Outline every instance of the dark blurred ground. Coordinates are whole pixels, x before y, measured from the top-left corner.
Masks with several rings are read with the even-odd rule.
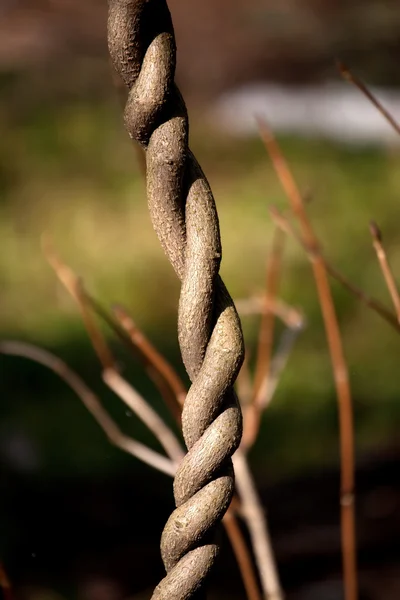
[[[0,288],[0,335],[32,341],[52,349],[70,363],[100,394],[108,409],[127,432],[152,445],[154,440],[100,383],[98,365],[74,307],[57,285],[41,254],[39,238],[44,229],[51,232],[59,250],[106,305],[119,300],[127,305],[139,324],[182,374],[175,329],[178,286],[152,232],[147,213],[144,188],[135,155],[121,124],[121,109],[109,70],[105,41],[106,1],[4,0],[0,7]],[[104,600],[147,597],[162,572],[158,548],[160,532],[172,505],[169,479],[153,473],[111,447],[78,400],[54,376],[26,361],[0,357],[0,554],[19,597],[34,600],[65,598]],[[267,1],[174,1],[170,3],[176,28],[179,52],[178,77],[193,114],[192,144],[212,183],[219,206],[224,247],[223,275],[235,297],[245,297],[261,291],[272,228],[266,206],[285,204],[259,140],[239,140],[208,130],[203,112],[220,92],[249,82],[266,80],[306,84],[336,77],[332,59],[342,57],[369,82],[394,87],[399,84],[400,10],[399,2]],[[306,259],[295,244],[288,244],[281,297],[304,310],[308,325],[295,348],[250,458],[268,515],[288,600],[341,600],[340,573],[336,403],[319,309]],[[400,573],[399,404],[398,357],[400,346],[397,334],[334,284],[333,290],[343,333],[354,395],[359,496],[358,507],[362,600],[399,600]],[[357,284],[389,303],[368,237],[368,220],[373,217],[380,223],[395,273],[400,270],[399,217],[399,151],[383,147],[348,148],[323,140],[300,140],[288,137],[282,143],[303,189],[311,187],[313,199],[309,211],[330,258]],[[214,597],[244,597],[228,543],[224,540],[224,552],[212,586]],[[161,401],[139,367],[118,348],[117,352],[128,378],[168,418]],[[258,318],[243,318],[247,345],[254,358]]]

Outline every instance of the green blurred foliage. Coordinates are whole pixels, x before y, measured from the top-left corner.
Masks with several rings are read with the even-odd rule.
[[[137,158],[123,127],[118,103],[100,101],[96,104],[74,102],[10,116],[2,112],[0,148],[0,287],[0,336],[29,340],[54,350],[80,373],[100,393],[108,409],[128,432],[157,447],[147,432],[100,383],[99,368],[75,307],[56,281],[41,252],[40,237],[44,231],[50,233],[62,257],[83,277],[87,287],[106,306],[118,301],[126,306],[142,329],[183,375],[176,337],[176,313],[180,288],[152,230]],[[311,189],[312,201],[307,208],[327,256],[357,286],[389,303],[369,237],[368,222],[372,217],[380,224],[395,274],[400,268],[400,238],[398,234],[398,200],[400,192],[399,152],[395,150],[344,148],[326,141],[283,139],[283,147],[302,189]],[[310,267],[303,252],[294,241],[287,240],[280,297],[305,311],[307,326],[296,345],[273,402],[264,419],[260,437],[251,455],[260,476],[276,477],[314,465],[330,464],[338,459],[337,413],[334,387],[321,316]],[[271,203],[284,209],[286,201],[261,142],[223,137],[195,121],[192,132],[192,146],[209,177],[218,204],[223,244],[222,274],[235,299],[261,292],[273,226],[267,210]],[[82,473],[123,469],[129,459],[110,447],[89,414],[57,378],[25,360],[0,357],[2,432],[15,428],[33,438],[39,450],[44,472]],[[395,443],[400,422],[397,367],[400,337],[383,322],[333,281],[332,286],[342,331],[354,397],[357,450],[364,451]],[[166,415],[162,402],[139,366],[118,348],[125,375]],[[243,318],[247,347],[254,358],[259,319],[255,316]]]

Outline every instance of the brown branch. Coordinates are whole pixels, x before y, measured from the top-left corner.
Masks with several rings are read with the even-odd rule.
[[[389,264],[388,258],[382,241],[382,235],[378,225],[374,222],[370,222],[370,230],[373,240],[373,244],[382,273],[396,312],[398,322],[400,323],[400,298],[399,293],[392,270]]]
[[[238,375],[236,382],[236,390],[243,410],[247,410],[248,407],[252,400],[253,388],[252,380],[249,365],[249,353],[250,352],[246,351],[245,358],[241,369]]]
[[[262,409],[259,403],[260,396],[259,393],[265,378],[268,378],[272,353],[274,331],[275,315],[273,311],[268,311],[267,307],[276,301],[280,277],[282,257],[284,246],[284,237],[280,229],[276,228],[274,232],[272,246],[269,259],[267,263],[265,293],[258,340],[257,354],[252,397],[252,402],[247,406],[243,416],[243,434],[241,446],[244,449],[248,449],[253,445],[259,430]]]
[[[132,343],[138,350],[145,360],[153,379],[156,378],[163,387],[164,392],[164,396],[171,411],[180,423],[180,413],[187,393],[184,383],[170,364],[163,356],[153,345],[138,327],[125,309],[121,306],[116,306],[113,311],[118,321],[129,336]],[[170,401],[172,397],[175,401]]]
[[[119,321],[120,325],[102,308],[100,304],[87,293],[82,282],[68,265],[64,263],[56,252],[47,236],[43,241],[44,254],[61,282],[77,303],[86,329],[95,351],[104,369],[112,369],[117,372],[116,363],[100,330],[96,324],[89,309],[97,314],[138,357],[144,365],[148,374],[160,392],[179,425],[180,423],[180,409],[179,404],[185,391],[183,384],[170,366],[154,348],[135,325],[133,321],[122,307],[115,308],[115,313]],[[173,387],[169,384],[173,382]]]
[[[283,600],[283,593],[280,584],[273,551],[266,520],[258,494],[250,471],[245,453],[240,448],[235,454],[233,459],[235,468],[237,486],[241,502],[241,511],[248,527],[257,564],[260,575],[263,592],[265,600]]]
[[[223,524],[236,558],[242,577],[243,582],[248,600],[262,600],[257,581],[254,571],[252,561],[245,541],[237,520],[234,515],[233,511],[229,508],[223,519]]]
[[[353,74],[350,70],[343,62],[337,61],[337,66],[342,77],[357,87],[381,114],[394,130],[398,134],[400,135],[400,125],[392,115],[381,103],[369,89],[364,82]]]
[[[306,213],[302,197],[292,174],[278,144],[271,131],[265,122],[260,120],[259,124],[261,136],[282,186],[288,198],[292,210],[298,219],[303,241],[313,254],[312,267],[325,327],[330,354],[339,410],[340,434],[341,480],[341,515],[342,549],[345,596],[346,600],[356,600],[358,596],[354,502],[354,432],[352,402],[347,367],[344,355],[338,322],[335,310],[326,267],[322,258],[318,252],[319,244]]]
[[[182,448],[173,432],[158,414],[150,405],[116,370],[116,362],[100,330],[88,309],[87,297],[79,280],[70,268],[63,263],[47,242],[45,249],[46,255],[57,276],[78,304],[86,329],[95,351],[103,367],[103,379],[106,384],[143,422],[154,435],[174,462],[179,463],[184,455]]]
[[[104,369],[105,368],[117,368],[114,359],[104,339],[99,330],[96,326],[92,316],[86,306],[86,296],[81,279],[74,273],[72,269],[63,262],[55,250],[48,235],[42,235],[42,246],[45,257],[55,272],[59,280],[77,303],[86,329],[96,353]]]
[[[177,466],[169,459],[122,433],[118,426],[109,415],[102,405],[99,399],[80,377],[62,360],[50,352],[30,344],[14,341],[1,341],[0,346],[0,353],[17,356],[29,359],[46,367],[60,377],[76,394],[103,430],[112,444],[156,469],[169,475],[174,476]]]
[[[275,302],[277,296],[279,283],[281,272],[281,265],[285,238],[279,228],[275,228],[270,255],[267,263],[265,293],[264,300],[265,307],[262,314],[258,340],[257,356],[254,379],[254,383],[253,402],[255,402],[264,378],[268,375],[272,353],[275,317],[273,312],[267,310],[268,305]]]
[[[273,397],[279,382],[281,376],[286,366],[294,344],[299,334],[304,329],[304,322],[300,322],[297,326],[290,328],[286,328],[282,335],[278,348],[271,362],[269,375],[265,376],[259,391],[258,394],[257,403],[260,407],[261,411],[264,411],[269,405]]]
[[[257,314],[261,314],[265,312],[271,312],[283,322],[288,328],[295,327],[303,320],[303,316],[300,310],[286,303],[282,300],[278,298],[271,300],[267,299],[265,296],[260,295],[247,298],[235,300],[235,303],[241,316],[245,316]]]
[[[182,459],[184,455],[181,445],[172,431],[158,414],[151,406],[118,372],[113,369],[104,369],[102,375],[103,380],[110,389],[137,415],[158,440],[169,456],[175,463],[179,463]]]
[[[290,222],[276,207],[270,207],[269,210],[272,218],[279,227],[299,243],[306,253],[311,263],[317,255],[322,260],[329,275],[333,278],[355,297],[375,312],[391,326],[400,332],[400,325],[395,315],[378,300],[368,295],[352,283],[331,264],[323,255],[320,250],[309,248],[299,235]]]

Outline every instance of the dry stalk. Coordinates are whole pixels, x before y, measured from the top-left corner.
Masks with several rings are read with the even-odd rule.
[[[257,403],[263,411],[269,407],[281,377],[286,366],[294,344],[299,334],[304,329],[304,322],[302,319],[296,327],[287,328],[283,333],[275,354],[273,357],[271,362],[269,375],[265,377],[257,396]]]
[[[155,435],[165,451],[176,464],[180,463],[184,455],[181,445],[172,431],[158,414],[144,398],[116,371],[110,368],[103,369],[102,377],[107,386],[138,416],[151,432]]]
[[[169,475],[174,476],[177,466],[173,461],[122,433],[117,425],[104,408],[96,395],[75,372],[63,361],[53,354],[34,345],[15,341],[0,341],[0,353],[27,358],[46,367],[60,377],[76,394],[103,430],[112,444],[158,470]]]
[[[176,421],[180,424],[181,407],[177,399],[183,395],[184,387],[178,376],[167,372],[167,368],[162,366],[162,357],[138,330],[133,321],[122,307],[116,307],[114,312],[118,318],[119,323],[87,292],[82,281],[74,272],[60,257],[56,251],[48,235],[43,235],[42,240],[42,247],[46,259],[63,285],[77,303],[85,326],[97,355],[104,368],[112,368],[117,369],[116,363],[102,335],[93,318],[92,312],[105,322],[121,341],[140,361],[144,366],[147,373],[160,392]],[[173,386],[167,385],[160,374],[164,374]],[[173,369],[169,366],[169,370],[173,373]],[[142,345],[137,341],[143,341]]]
[[[158,414],[142,396],[118,373],[114,357],[93,317],[82,282],[68,266],[63,263],[53,249],[50,254],[48,248],[46,254],[57,276],[77,303],[90,340],[103,368],[102,376],[105,383],[143,422],[159,441],[170,458],[178,464],[182,459],[184,455],[181,445],[172,431]]]
[[[229,509],[224,516],[223,521],[224,527],[232,547],[239,566],[248,600],[252,599],[257,600],[262,600],[257,580],[255,575],[251,557],[237,520],[234,515],[234,511]]]
[[[151,343],[135,323],[126,310],[121,306],[115,306],[113,311],[120,324],[128,334],[132,343],[139,351],[141,355],[145,357],[147,364],[150,366],[152,375],[162,382],[164,393],[171,394],[175,400],[174,404],[177,408],[173,412],[176,417],[178,422],[180,422],[180,409],[183,405],[186,397],[186,389],[184,384],[173,368],[158,350]],[[175,415],[176,411],[179,415]]]
[[[400,298],[399,293],[392,270],[390,266],[386,252],[383,244],[381,231],[375,222],[370,222],[370,230],[373,241],[373,246],[377,256],[379,264],[395,310],[396,311],[397,319],[400,324]]]
[[[256,365],[254,379],[254,391],[253,402],[255,402],[263,381],[269,370],[271,361],[275,319],[273,313],[266,307],[276,301],[280,279],[282,258],[284,247],[285,237],[279,229],[275,227],[270,255],[267,261],[266,284],[265,288],[264,307],[261,317],[261,323],[259,331]]]
[[[244,417],[244,424],[242,442],[241,447],[244,449],[249,448],[253,445],[259,431],[262,408],[260,404],[260,391],[263,386],[264,380],[268,379],[272,354],[274,332],[275,316],[273,312],[268,310],[268,305],[276,303],[281,269],[281,264],[284,246],[284,237],[280,229],[276,228],[274,233],[269,260],[267,262],[266,281],[263,311],[261,315],[261,322],[259,332],[256,363],[251,404],[247,405]]]
[[[364,291],[357,287],[333,266],[323,255],[320,249],[310,248],[297,232],[289,220],[275,207],[270,207],[269,209],[271,216],[276,224],[286,233],[292,237],[304,250],[312,264],[317,256],[324,263],[326,270],[330,276],[334,279],[356,298],[376,313],[398,332],[400,332],[400,325],[396,316],[384,305],[378,300],[366,294]]]
[[[296,327],[299,322],[303,320],[303,316],[298,309],[288,304],[278,297],[273,300],[267,299],[266,295],[258,295],[247,298],[235,300],[235,303],[241,315],[244,316],[259,314],[266,312],[271,313],[277,317],[289,328]]]
[[[241,369],[238,375],[236,383],[236,387],[237,391],[241,404],[243,412],[246,413],[247,409],[249,405],[252,401],[253,393],[253,386],[251,374],[249,364],[249,352],[250,351],[246,350],[245,358]],[[242,442],[243,444],[243,437]]]
[[[276,566],[266,517],[248,465],[247,453],[256,440],[259,432],[262,412],[269,405],[291,350],[294,341],[302,326],[303,320],[297,311],[277,300],[278,282],[280,274],[283,248],[283,236],[276,230],[271,253],[267,266],[266,288],[264,296],[251,306],[251,312],[261,312],[262,318],[260,329],[255,377],[253,383],[247,366],[241,372],[240,383],[249,400],[244,406],[244,433],[240,447],[234,456],[234,463],[236,475],[236,483],[242,506],[241,515],[245,521],[249,531],[263,591],[263,598],[280,600],[284,597]],[[272,359],[272,348],[275,317],[278,313],[288,325],[282,336],[277,353]],[[240,304],[249,308],[249,302],[245,301]]]
[[[291,208],[299,223],[303,241],[312,254],[312,267],[325,327],[330,354],[339,410],[341,470],[341,530],[345,596],[346,600],[357,600],[358,595],[354,499],[354,435],[352,402],[347,367],[343,351],[339,327],[329,284],[327,270],[319,252],[319,244],[306,213],[303,200],[293,176],[277,142],[268,126],[263,121],[259,121],[261,135],[282,186],[289,200]]]
[[[244,451],[240,449],[235,453],[233,460],[237,477],[236,483],[241,501],[241,513],[248,527],[258,567],[265,600],[283,600],[283,594],[280,583],[276,566],[266,518],[249,467],[246,455]]]
[[[261,313],[262,317],[260,328],[255,376],[253,383],[246,362],[242,368],[238,382],[243,391],[246,401],[244,405],[244,432],[240,448],[234,456],[237,487],[242,505],[241,515],[244,519],[249,531],[261,581],[264,599],[283,599],[283,594],[276,566],[266,517],[248,465],[247,453],[255,441],[259,433],[262,412],[266,409],[272,398],[294,342],[303,325],[303,319],[298,311],[286,305],[277,298],[278,286],[280,276],[284,239],[278,227],[275,232],[270,256],[267,265],[266,286],[264,296],[240,301],[236,303],[249,314]],[[272,349],[276,316],[280,317],[288,327],[283,334],[276,354],[272,359]]]
[[[353,74],[350,70],[343,62],[337,61],[337,66],[343,78],[351,83],[357,87],[366,97],[374,106],[381,114],[394,130],[398,134],[400,135],[400,125],[392,115],[381,103],[369,89],[365,83],[360,79]]]

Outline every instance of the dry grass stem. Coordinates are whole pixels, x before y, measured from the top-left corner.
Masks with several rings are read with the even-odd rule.
[[[385,249],[383,245],[381,232],[376,223],[371,221],[370,226],[370,230],[373,240],[373,244],[384,279],[393,303],[394,308],[396,312],[398,322],[400,323],[400,298],[399,293],[392,270],[389,264],[388,258]]]
[[[288,198],[292,210],[298,220],[303,241],[312,254],[312,267],[325,327],[330,354],[339,410],[341,472],[341,516],[342,548],[345,600],[357,600],[358,596],[354,502],[354,432],[352,402],[347,367],[344,355],[338,322],[328,279],[328,273],[324,262],[319,252],[319,244],[306,213],[301,194],[282,152],[272,132],[264,121],[259,121],[260,133],[282,186]]]
[[[48,235],[42,235],[42,246],[44,254],[50,265],[55,272],[59,280],[77,303],[86,329],[96,353],[100,361],[104,368],[116,367],[113,357],[109,350],[107,345],[95,324],[92,315],[86,308],[86,296],[81,279],[75,274],[71,268],[61,261],[52,244]]]
[[[271,216],[277,225],[300,244],[306,253],[310,261],[313,262],[317,255],[322,260],[329,275],[334,279],[355,297],[375,312],[391,326],[400,332],[400,325],[395,315],[384,305],[378,300],[368,295],[352,283],[331,264],[323,255],[320,250],[313,249],[309,248],[305,242],[301,238],[288,219],[275,207],[270,207],[269,210]]]
[[[152,467],[171,476],[175,474],[176,466],[174,462],[124,434],[106,411],[98,398],[79,376],[62,360],[50,352],[30,344],[14,341],[1,341],[0,346],[0,353],[17,356],[29,359],[46,367],[60,377],[76,394],[103,430],[112,444]]]
[[[248,407],[252,400],[253,392],[253,385],[249,365],[249,358],[247,350],[246,355],[236,381],[236,388],[239,399],[244,411]]]
[[[284,236],[279,228],[275,228],[270,255],[267,261],[265,293],[263,300],[263,306],[259,331],[255,371],[252,393],[252,401],[246,408],[244,412],[243,419],[244,427],[241,448],[248,450],[254,443],[257,437],[260,425],[262,407],[259,405],[260,393],[264,380],[268,379],[273,346],[275,315],[273,311],[268,310],[268,305],[276,303],[281,270],[282,257],[284,248]]]
[[[266,375],[258,392],[256,400],[257,404],[263,412],[270,405],[283,372],[286,366],[294,344],[299,334],[304,329],[304,324],[302,321],[298,326],[291,328],[287,328],[282,334],[277,351],[273,357],[271,362],[269,374]]]
[[[100,330],[88,309],[88,305],[86,301],[86,296],[79,280],[70,268],[65,265],[47,243],[46,255],[60,280],[78,304],[86,329],[103,368],[102,376],[105,383],[142,421],[154,435],[174,462],[179,463],[184,454],[181,444],[168,426],[151,406],[118,372],[115,366],[116,362]]]
[[[337,61],[337,66],[343,78],[351,83],[357,87],[366,97],[374,106],[381,114],[394,130],[398,134],[400,135],[400,125],[397,121],[392,115],[381,103],[369,89],[364,82],[353,74],[350,70],[344,63]]]
[[[48,237],[43,239],[43,248],[46,258],[60,281],[78,304],[84,324],[95,351],[104,369],[117,369],[116,363],[90,311],[92,311],[109,326],[118,337],[139,359],[145,367],[147,373],[160,392],[178,424],[180,424],[180,406],[186,395],[186,391],[181,380],[172,368],[145,337],[129,316],[126,310],[120,306],[115,308],[114,312],[118,322],[104,310],[98,302],[86,292],[83,283],[68,265],[64,263],[56,252]]]
[[[263,381],[268,374],[272,353],[274,330],[275,314],[267,308],[269,304],[274,304],[277,297],[281,272],[282,263],[282,259],[284,248],[285,237],[279,228],[275,228],[273,236],[271,251],[267,263],[266,280],[264,300],[264,309],[261,316],[261,322],[259,332],[256,363],[254,381],[253,402],[257,405],[256,400]]]
[[[272,301],[261,295],[257,295],[249,298],[235,300],[235,303],[241,316],[246,316],[258,314],[262,314],[264,312],[271,312],[283,322],[288,327],[296,327],[303,319],[303,315],[301,311],[278,298],[276,298]]]
[[[179,463],[185,454],[180,443],[172,431],[158,414],[151,406],[118,372],[113,369],[105,369],[102,374],[102,378],[106,384],[142,421],[155,436],[163,447],[166,452],[174,462]]]
[[[223,519],[223,524],[237,560],[248,600],[262,600],[253,566],[251,557],[248,551],[247,545],[245,541],[236,518],[235,518],[232,510],[228,510]]]
[[[245,453],[240,448],[235,454],[233,458],[236,476],[236,483],[241,502],[241,511],[248,527],[252,542],[252,545],[260,576],[263,593],[265,600],[283,600],[283,593],[280,584],[265,515],[252,478]]]
[[[170,398],[171,395],[175,400],[172,411],[180,422],[180,407],[182,407],[187,393],[183,382],[174,369],[157,349],[153,345],[144,334],[137,326],[126,310],[121,306],[115,306],[113,311],[120,324],[129,336],[132,343],[140,352],[144,358],[150,369],[152,377],[156,377],[159,382],[162,382],[163,388]]]

